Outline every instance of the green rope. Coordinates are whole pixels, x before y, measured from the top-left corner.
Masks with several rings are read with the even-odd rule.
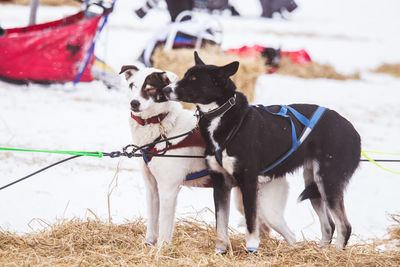
[[[62,154],[73,155],[88,156],[101,158],[104,156],[102,152],[97,152],[99,151],[94,152],[80,151],[71,151],[51,150],[42,150],[24,149],[10,148],[0,147],[0,151],[12,151],[31,152],[36,152],[49,153]]]
[[[384,152],[372,151],[362,150],[361,153],[362,156],[366,158],[366,159],[380,168],[389,172],[396,174],[400,174],[400,172],[394,171],[384,167],[368,156],[367,155],[366,153],[379,154],[390,155],[394,155],[399,156],[400,154],[400,153],[390,153]]]

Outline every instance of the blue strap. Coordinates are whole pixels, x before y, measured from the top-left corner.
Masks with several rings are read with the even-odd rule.
[[[310,120],[309,120],[296,110],[289,106],[282,106],[280,111],[278,113],[274,113],[270,111],[265,107],[261,105],[257,106],[261,108],[274,115],[279,115],[289,119],[291,123],[292,131],[292,142],[293,144],[291,149],[278,160],[267,168],[260,172],[264,174],[272,169],[278,165],[286,159],[301,145],[324,113],[326,109],[325,107],[318,107],[314,113]],[[291,117],[286,114],[288,109],[305,127],[302,133],[299,138],[297,138],[295,129],[293,121]]]
[[[223,166],[222,157],[222,153],[221,149],[217,149],[215,152],[215,157],[218,163],[221,167]]]
[[[316,111],[315,110],[314,114],[310,120],[309,126],[308,127],[312,129],[313,129],[316,124],[319,120],[323,113],[325,112],[326,108],[324,107],[318,107]]]
[[[144,162],[145,160],[145,162],[147,166],[149,162],[149,160],[146,155],[144,150],[141,150],[141,151],[143,158]]]
[[[208,170],[206,169],[199,172],[193,173],[192,173],[188,175],[187,175],[185,180],[188,181],[197,179],[205,176],[209,174]]]
[[[290,111],[296,118],[297,120],[305,126],[308,127],[310,123],[309,119],[308,119],[296,110],[293,108],[289,106],[286,106]]]

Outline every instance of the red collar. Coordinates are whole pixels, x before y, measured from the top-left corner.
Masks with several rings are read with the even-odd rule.
[[[143,126],[149,124],[154,124],[159,123],[169,114],[167,113],[163,113],[153,117],[146,119],[142,119],[141,117],[135,116],[131,111],[131,118],[132,118],[138,122],[139,124]]]

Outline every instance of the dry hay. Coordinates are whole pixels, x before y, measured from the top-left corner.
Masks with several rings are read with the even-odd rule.
[[[77,7],[81,6],[81,3],[78,2],[73,0],[39,0],[39,5],[57,6],[66,5],[77,6]],[[6,3],[21,5],[28,5],[30,4],[30,0],[14,0],[5,2]]]
[[[216,46],[208,46],[198,50],[199,55],[205,63],[220,66],[227,64],[233,61],[239,61],[240,63],[239,69],[237,73],[231,77],[239,91],[243,92],[251,103],[254,98],[255,85],[258,77],[266,72],[267,68],[262,59],[257,60],[244,58],[237,56],[224,54],[220,48]],[[165,70],[171,71],[177,74],[179,78],[182,78],[185,73],[190,67],[194,66],[194,58],[193,54],[194,50],[185,48],[169,50],[164,50],[162,46],[160,46],[155,49],[152,59],[154,67]]]
[[[381,249],[377,248],[389,242],[400,242],[399,236],[400,226],[399,216],[395,216],[398,224],[390,230],[396,229],[397,233],[391,240],[374,240],[360,244],[348,246],[344,252],[338,252],[332,247],[324,249],[319,249],[315,242],[308,241],[300,242],[293,247],[287,246],[285,242],[269,237],[263,239],[258,252],[254,254],[247,254],[244,249],[244,238],[242,234],[230,232],[230,249],[226,255],[215,255],[214,250],[215,232],[214,228],[203,222],[180,220],[177,224],[172,244],[168,247],[161,249],[145,244],[145,225],[142,219],[129,223],[118,225],[104,223],[97,220],[79,220],[63,221],[57,224],[48,226],[47,230],[26,234],[20,236],[9,232],[0,232],[0,265],[44,265],[48,266],[59,265],[67,266],[76,265],[110,265],[171,266],[298,266],[400,266],[400,250],[395,248]]]
[[[400,77],[400,64],[384,64],[376,68],[373,72],[380,73],[388,74],[396,77]]]
[[[303,65],[296,64],[288,57],[286,56],[281,59],[280,65],[276,72],[279,74],[293,76],[307,79],[318,78],[324,78],[340,80],[354,79],[359,80],[360,78],[359,72],[352,75],[346,75],[338,73],[332,66],[313,62]]]

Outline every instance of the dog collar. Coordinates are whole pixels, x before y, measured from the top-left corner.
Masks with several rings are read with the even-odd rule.
[[[208,112],[202,112],[199,107],[198,105],[197,108],[197,112],[196,116],[198,116],[201,118],[205,117],[206,118],[210,120],[225,113],[230,109],[236,104],[236,93],[235,95],[228,99],[229,100],[219,107]]]
[[[138,116],[135,116],[131,111],[131,118],[132,118],[136,121],[141,125],[144,126],[148,124],[156,124],[161,122],[168,114],[169,113],[163,113],[153,117],[146,119],[144,119]]]

